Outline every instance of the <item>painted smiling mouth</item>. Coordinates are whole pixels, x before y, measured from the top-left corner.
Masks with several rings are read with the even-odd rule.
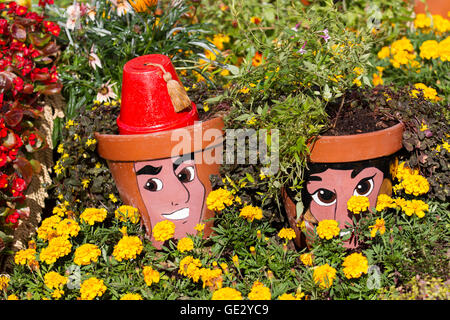
[[[189,217],[189,208],[184,208],[179,210],[178,210],[168,214],[162,214],[163,217],[170,220],[178,220],[187,219],[185,218]]]

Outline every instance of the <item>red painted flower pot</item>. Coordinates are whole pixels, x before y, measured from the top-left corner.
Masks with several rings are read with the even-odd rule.
[[[176,80],[182,85],[169,58],[166,56],[158,54],[151,54],[132,59],[125,64],[123,71],[123,77],[120,115],[117,120],[120,134],[138,134],[154,132],[173,129],[193,125],[194,121],[198,120],[198,115],[196,107],[193,101],[191,108],[181,112],[176,112],[168,92],[167,85],[163,78],[163,71],[154,64],[161,65],[165,71],[171,74],[172,79]]]

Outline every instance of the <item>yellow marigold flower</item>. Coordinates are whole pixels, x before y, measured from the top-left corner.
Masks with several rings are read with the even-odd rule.
[[[203,288],[208,287],[215,289],[219,289],[222,288],[222,282],[223,284],[222,275],[222,269],[216,268],[215,269],[201,268],[200,271],[200,277],[203,283]]]
[[[406,177],[413,174],[418,174],[419,171],[417,170],[418,169],[414,170],[410,168],[406,165],[406,162],[402,162],[398,164],[398,165],[395,169],[393,176],[400,181],[404,179]]]
[[[205,224],[200,223],[198,224],[193,228],[198,232],[199,233],[200,233],[204,230],[205,226]]]
[[[74,263],[81,266],[82,265],[88,265],[92,262],[97,262],[101,252],[97,245],[87,243],[80,246],[75,250],[74,259]]]
[[[382,48],[377,54],[377,55],[380,60],[386,58],[388,58],[390,55],[390,48],[386,46]]]
[[[423,218],[425,216],[425,212],[429,210],[429,206],[424,201],[420,200],[412,199],[414,200],[403,200],[400,206],[401,206],[402,210],[406,215],[411,216],[412,214],[416,214],[419,218]]]
[[[360,253],[352,253],[344,259],[343,266],[343,271],[347,279],[355,278],[359,278],[363,273],[367,274],[368,268],[368,262],[367,258]]]
[[[290,294],[284,293],[278,297],[278,300],[296,300],[296,299],[293,294]]]
[[[296,236],[295,231],[291,228],[283,228],[279,231],[278,236],[279,237],[283,239],[290,240],[296,238]]]
[[[220,34],[215,34],[213,37],[212,42],[219,50],[223,50],[224,48],[224,43],[228,43],[230,42],[230,38],[228,35]]]
[[[90,224],[88,225],[92,225],[96,222],[102,222],[106,219],[107,215],[107,210],[103,208],[97,209],[99,208],[86,208],[80,216],[81,221]]]
[[[312,266],[313,264],[313,257],[311,253],[305,253],[301,255],[300,254],[300,259],[302,263],[306,266]]]
[[[429,100],[431,101],[435,101],[439,100],[439,97],[437,95],[437,91],[433,88],[429,87],[422,83],[416,83],[414,86],[414,87],[419,90],[412,89],[411,94],[416,99],[418,94],[420,89],[423,94],[424,98]]]
[[[175,230],[175,224],[171,221],[167,220],[163,220],[163,221],[158,222],[153,228],[152,234],[156,241],[164,242],[165,241],[172,238],[174,234]]]
[[[82,282],[81,287],[80,285],[81,300],[92,300],[97,297],[101,297],[103,295],[107,288],[104,284],[103,280],[95,278],[96,277],[92,277]]]
[[[8,300],[18,300],[20,299],[16,296],[18,295],[12,294],[8,296],[7,299]]]
[[[248,296],[249,300],[271,300],[271,294],[270,289],[260,282],[259,281],[255,281],[252,287],[251,291]]]
[[[437,34],[442,34],[448,31],[450,31],[450,21],[444,18],[440,15],[436,14],[437,15],[432,15],[433,21],[433,31],[434,29]]]
[[[58,259],[65,256],[71,252],[72,245],[69,240],[65,237],[56,237],[49,240],[48,246],[42,249],[40,255],[40,260],[45,263],[50,264],[54,263]]]
[[[420,175],[416,174],[412,175],[409,175],[404,178],[401,182],[401,186],[403,187],[405,193],[407,194],[411,194],[415,196],[426,194],[429,190],[429,183],[426,178]]]
[[[422,28],[427,28],[431,26],[431,19],[426,15],[422,13],[418,13],[420,14],[417,14],[415,20],[414,19],[414,24],[415,28],[424,29]]]
[[[57,236],[72,237],[73,237],[77,236],[80,230],[80,226],[79,225],[75,220],[69,218],[63,219],[65,220],[60,221],[56,227],[56,230]]]
[[[116,260],[119,261],[132,259],[136,259],[137,255],[141,253],[143,249],[143,245],[141,240],[136,236],[128,236],[124,235],[115,246],[113,251],[113,255]]]
[[[10,279],[10,276],[6,274],[1,274],[0,277],[0,291],[4,290],[8,287]]]
[[[115,218],[119,220],[120,221],[125,222],[128,220],[133,223],[135,223],[139,222],[140,217],[138,209],[132,206],[127,205],[123,205],[121,206],[115,210]]]
[[[195,282],[199,282],[198,281],[201,275],[201,262],[199,259],[195,259],[191,256],[186,256],[188,257],[183,258],[180,262],[178,273],[191,279]]]
[[[59,289],[67,283],[68,279],[68,278],[63,276],[56,272],[52,271],[51,271],[44,275],[44,283],[48,288],[53,289]]]
[[[334,237],[339,235],[340,231],[340,229],[338,226],[338,222],[334,220],[323,220],[318,223],[318,225],[316,229],[317,233],[320,238],[329,240]]]
[[[315,283],[319,285],[320,288],[325,289],[331,287],[335,278],[336,278],[336,269],[327,264],[325,264],[314,268],[313,277]]]
[[[383,80],[381,74],[374,73],[372,77],[372,82],[374,86],[383,85]]]
[[[381,236],[382,235],[384,234],[386,229],[385,226],[385,220],[382,218],[378,219],[377,217],[375,224],[376,225],[369,226],[369,229],[371,229],[371,236],[372,238],[375,237],[376,233],[379,232]]]
[[[237,267],[239,267],[239,259],[237,255],[234,255],[232,258],[233,264]]]
[[[66,215],[67,209],[63,204],[59,204],[59,205],[54,207],[52,211],[52,213],[60,217],[64,217]]]
[[[240,217],[246,218],[248,222],[252,222],[255,219],[259,220],[263,218],[262,208],[261,210],[261,208],[250,205],[245,205],[240,211]]]
[[[354,195],[348,200],[347,205],[347,209],[351,212],[355,214],[359,214],[368,210],[370,203],[369,204],[369,199],[365,196],[356,196]]]
[[[124,295],[119,299],[122,300],[143,300],[142,296],[140,294],[134,293],[128,293]]]
[[[26,264],[28,265],[36,260],[36,250],[31,248],[27,249],[25,249],[17,251],[14,257],[14,260],[16,264],[24,265]]]
[[[438,42],[435,40],[428,40],[423,42],[419,49],[420,51],[420,57],[424,59],[435,59],[439,57],[439,49],[438,51],[439,46]]]
[[[37,230],[37,234],[39,239],[45,240],[49,240],[52,238],[56,236],[56,228],[60,221],[61,221],[61,217],[57,215],[53,215],[43,220],[40,226]]]
[[[386,208],[395,208],[396,206],[395,201],[389,196],[385,194],[380,194],[377,199],[377,203],[376,208],[377,211],[381,211],[385,209]]]
[[[144,265],[143,270],[144,279],[147,285],[150,286],[154,283],[159,283],[160,279],[160,273],[156,270],[155,270],[150,266],[145,266]]]
[[[448,61],[450,61],[450,36],[447,37],[447,38],[440,42],[438,47],[439,57],[443,62]]]
[[[213,292],[213,294],[211,300],[242,300],[242,293],[237,290],[233,288],[228,287],[224,287]]]
[[[232,205],[234,198],[231,192],[225,189],[221,188],[218,189],[210,192],[208,196],[206,201],[208,209],[215,211],[222,211],[227,206],[228,206]]]
[[[178,241],[177,247],[178,251],[179,251],[182,253],[184,252],[193,250],[194,246],[193,240],[190,238],[188,237],[184,237]]]

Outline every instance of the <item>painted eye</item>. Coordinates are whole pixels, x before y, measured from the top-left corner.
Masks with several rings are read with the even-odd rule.
[[[192,181],[194,179],[195,175],[194,167],[190,166],[191,167],[187,167],[183,168],[177,176],[180,181],[184,183]]]
[[[329,190],[325,189],[320,189],[315,192],[315,193],[311,195],[314,201],[321,206],[330,206],[336,203],[336,194],[333,192]]]
[[[144,187],[146,190],[151,191],[158,191],[162,189],[163,185],[162,181],[156,178],[152,178],[148,179]]]
[[[374,185],[373,177],[368,177],[370,178],[365,178],[360,181],[354,190],[354,191],[353,195],[358,196],[367,196],[372,192]]]

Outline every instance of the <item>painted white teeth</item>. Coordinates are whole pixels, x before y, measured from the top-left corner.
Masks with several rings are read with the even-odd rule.
[[[189,208],[185,208],[178,210],[168,214],[162,214],[163,217],[170,220],[179,220],[187,218],[189,215]]]

